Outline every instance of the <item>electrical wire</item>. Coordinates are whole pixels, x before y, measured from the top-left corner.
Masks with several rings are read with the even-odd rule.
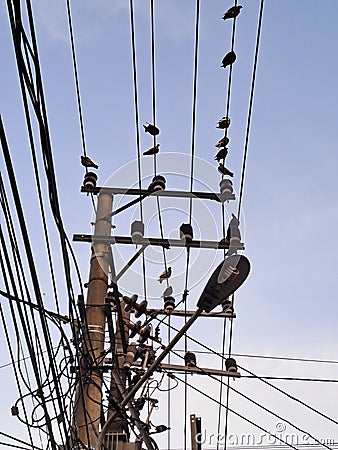
[[[333,450],[330,447],[313,436],[313,435],[297,426],[286,418],[279,415],[270,410],[254,400],[233,387],[229,385],[228,386],[230,389],[247,400],[251,403],[267,412],[280,420],[284,423],[286,423],[291,426],[298,431],[308,436],[312,439],[318,444],[325,447],[329,450]],[[199,370],[209,378],[214,380],[223,384],[223,381],[208,373],[202,368],[196,366]],[[182,357],[178,354],[176,352],[172,351],[176,356]],[[230,377],[227,378],[230,380]],[[225,407],[228,408],[228,406]]]
[[[279,441],[283,443],[289,447],[295,449],[293,450],[298,450],[297,447],[296,447],[279,437],[279,436],[275,435],[251,420],[240,414],[239,413],[223,404],[221,404],[223,408],[225,408],[238,417],[242,419],[246,422],[266,433],[270,436],[273,437]],[[189,387],[203,396],[207,398],[218,405],[219,401],[214,398],[196,387],[190,384],[188,384]],[[176,374],[174,378],[183,383],[185,383],[185,381],[177,376]]]
[[[239,195],[238,211],[237,216],[239,219],[241,210],[244,187],[245,173],[246,169],[246,165],[248,150],[249,138],[251,122],[255,85],[257,69],[259,48],[260,44],[260,40],[262,25],[263,16],[264,0],[260,0],[260,6],[258,24],[255,53],[253,69],[250,96],[246,132],[245,141],[242,168]]]
[[[308,404],[295,397],[283,390],[270,383],[263,378],[256,375],[251,371],[243,367],[238,365],[239,368],[245,371],[251,375],[256,376],[258,380],[259,380],[268,385],[272,388],[278,391],[290,399],[298,403],[317,414],[333,423],[338,424],[338,422],[316,409],[312,407]],[[187,334],[188,339],[207,350],[211,353],[221,358],[225,356],[217,352],[204,344],[198,340],[192,337]],[[178,329],[171,325],[171,329],[176,332],[180,332]],[[167,326],[169,325],[165,322],[161,322]]]
[[[151,32],[151,67],[152,89],[152,107],[153,125],[156,126],[156,91],[155,68],[155,30],[154,7],[154,0],[150,0],[150,10]],[[154,160],[154,176],[158,175],[157,174],[157,166],[156,162],[157,156],[155,152],[153,162]],[[156,146],[156,134],[153,137],[153,143],[154,149]]]
[[[75,45],[72,20],[71,8],[69,0],[66,0],[68,23],[70,39],[71,46],[72,60],[76,91],[77,103],[79,120],[81,137],[83,154],[84,157],[87,157],[84,124],[82,109],[80,90],[80,86],[77,65]],[[96,208],[93,193],[90,194],[94,212],[96,213]],[[85,172],[88,173],[88,169],[89,168],[85,167]]]

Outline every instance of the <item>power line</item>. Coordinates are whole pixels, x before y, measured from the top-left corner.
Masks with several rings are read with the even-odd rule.
[[[237,216],[239,219],[241,210],[245,176],[247,156],[248,152],[249,137],[254,96],[255,85],[257,68],[259,47],[260,43],[260,39],[262,24],[263,14],[264,0],[261,0],[260,6],[257,35],[256,42],[256,46],[254,59],[254,63],[252,77],[250,97],[249,104],[245,142],[242,169],[239,196],[238,211]]]

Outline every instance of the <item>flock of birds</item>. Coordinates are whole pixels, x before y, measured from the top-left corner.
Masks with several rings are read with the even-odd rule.
[[[225,131],[225,135],[214,146],[219,149],[214,159],[219,163],[218,170],[223,176],[228,176],[233,177],[234,173],[232,172],[224,165],[225,159],[228,154],[228,150],[227,146],[229,142],[229,138],[227,136],[227,131],[231,123],[230,117],[224,116],[217,122],[216,128],[220,129]],[[226,238],[224,238],[230,242],[230,247],[227,256],[229,256],[237,252],[237,245],[231,246],[232,237],[236,237],[236,241],[240,241],[239,222],[237,218],[234,215],[230,221]],[[236,5],[229,8],[222,17],[223,20],[234,19],[240,14],[242,6]],[[236,60],[236,55],[234,51],[229,51],[223,58],[221,64],[222,69],[232,65]],[[155,139],[160,133],[159,128],[153,124],[147,123],[143,126],[145,132],[151,134]],[[97,169],[100,167],[87,156],[81,156],[81,163],[84,167]],[[160,150],[160,144],[156,142],[154,146],[143,152],[143,156],[153,156],[158,154]],[[172,276],[172,268],[169,267],[161,273],[158,279],[159,284],[168,279]],[[168,286],[164,293],[166,298],[169,290],[172,294],[172,287]]]

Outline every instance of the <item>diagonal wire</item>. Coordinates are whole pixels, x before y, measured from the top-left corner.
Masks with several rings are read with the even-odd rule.
[[[83,156],[87,158],[86,143],[84,125],[81,100],[77,63],[75,46],[73,28],[70,1],[66,0],[67,11],[69,31],[71,46],[73,67],[75,83],[78,111],[82,144]],[[96,213],[96,208],[93,195],[91,192],[91,199],[94,211]],[[88,169],[86,166],[85,169],[86,173],[88,173]]]
[[[244,185],[246,165],[248,149],[249,137],[253,104],[255,85],[257,68],[258,58],[260,39],[262,24],[263,14],[264,0],[261,0],[260,6],[257,35],[255,52],[252,79],[249,106],[246,131],[243,161],[241,179],[240,185],[239,200],[237,217],[239,218],[241,210]]]
[[[134,9],[134,5],[133,0],[130,0],[129,4],[130,14],[131,43],[132,51],[133,82],[134,98],[135,122],[136,140],[137,156],[138,178],[138,185],[141,198],[142,178],[141,160],[140,139],[140,128],[138,98],[137,75],[136,45],[135,40],[135,30]],[[146,270],[145,256],[143,252],[142,257],[143,287],[144,297],[147,300]],[[143,223],[143,208],[141,200],[140,203],[140,219]]]

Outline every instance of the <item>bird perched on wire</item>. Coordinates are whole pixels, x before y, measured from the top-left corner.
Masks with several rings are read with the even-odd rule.
[[[161,297],[164,297],[162,298],[166,297],[171,296],[173,292],[173,290],[172,286],[168,286],[164,291]]]
[[[231,121],[229,117],[223,116],[218,122],[216,128],[221,129],[227,129],[230,125]]]
[[[215,147],[219,148],[226,147],[226,146],[229,142],[229,137],[228,139],[225,135],[223,138],[218,141],[215,145]]]
[[[155,146],[149,149],[144,152],[143,151],[143,155],[156,155],[159,151],[160,144],[156,144]]]
[[[224,20],[228,19],[235,18],[240,14],[240,9],[241,11],[242,6],[238,5],[236,6],[230,7],[224,14],[222,18]]]
[[[226,147],[222,147],[224,148],[221,148],[217,154],[216,153],[215,160],[219,162],[221,160],[225,159],[228,153],[228,149]]]
[[[231,51],[225,55],[222,61],[221,66],[221,67],[225,68],[230,65],[232,65],[235,61],[236,60],[236,56],[235,52]]]
[[[97,169],[100,167],[92,161],[88,156],[85,156],[81,155],[81,164],[85,167],[89,168],[90,167]]]
[[[237,217],[232,213],[232,219],[230,220],[229,225],[227,231],[226,240],[230,243],[228,253],[224,256],[230,256],[234,254],[236,254],[241,242],[241,234],[239,228],[239,223],[240,223]]]
[[[171,274],[172,274],[172,270],[171,267],[168,267],[168,269],[163,271],[159,277],[158,281],[161,283],[166,279],[170,278]]]
[[[160,132],[159,128],[158,128],[154,125],[148,123],[145,125],[143,125],[145,132],[147,132],[153,136],[155,136],[159,134]]]
[[[228,169],[221,163],[220,163],[218,167],[218,170],[221,174],[226,175],[233,177],[234,173],[232,172]]]

